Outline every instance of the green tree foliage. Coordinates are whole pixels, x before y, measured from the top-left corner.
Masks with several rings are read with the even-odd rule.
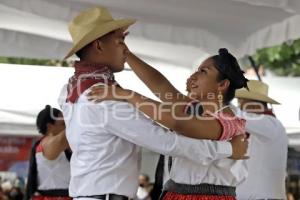
[[[64,67],[70,66],[70,62],[66,61],[55,60],[41,59],[36,59],[24,58],[6,57],[0,57],[0,63],[17,64],[33,65],[50,66],[66,66]]]
[[[294,41],[290,43],[284,43],[281,45],[276,46],[268,48],[265,48],[257,51],[255,55],[253,56],[257,64],[261,64],[262,65],[266,68],[271,70],[272,71],[276,74],[282,76],[300,76],[300,39]]]

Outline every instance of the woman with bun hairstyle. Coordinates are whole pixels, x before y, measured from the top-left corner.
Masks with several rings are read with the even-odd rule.
[[[166,127],[188,137],[200,139],[223,140],[229,140],[238,135],[244,135],[243,140],[245,137],[245,120],[237,117],[229,105],[234,96],[236,90],[247,86],[247,81],[235,57],[224,48],[219,50],[219,53],[206,59],[192,75],[187,79],[187,87],[188,95],[182,94],[158,71],[131,53],[127,59],[128,63],[135,73],[162,102],[158,102],[154,100],[147,98],[135,92],[115,86],[96,86],[89,95],[90,100],[98,102],[105,100],[114,100],[127,101],[154,120]],[[235,199],[235,187],[245,179],[247,175],[247,168],[245,160],[222,159],[206,163],[199,165],[184,158],[170,157],[166,160],[168,168],[165,172],[169,174],[170,180],[165,180],[163,200],[212,200],[216,199],[229,200]]]
[[[44,109],[39,112],[36,121],[36,125],[39,132],[42,136],[33,146],[30,158],[30,164],[26,192],[26,199],[41,200],[67,200],[71,199],[68,194],[68,189],[70,178],[70,166],[69,161],[71,156],[71,152],[65,135],[65,125],[61,111],[48,105]]]

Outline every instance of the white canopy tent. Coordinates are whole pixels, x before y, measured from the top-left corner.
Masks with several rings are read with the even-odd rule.
[[[270,46],[300,37],[299,23],[300,19],[300,1],[295,0],[177,0],[51,0],[0,0],[0,38],[1,44],[0,55],[42,58],[56,58],[61,59],[70,46],[70,37],[67,31],[67,24],[80,10],[100,4],[108,7],[116,18],[123,17],[135,18],[139,21],[130,29],[131,35],[128,39],[129,48],[147,57],[169,61],[186,67],[190,66],[205,53],[215,53],[219,47],[227,47],[240,57],[247,54],[252,54],[258,48]]]
[[[226,47],[240,57],[251,54],[257,49],[270,46],[294,39],[300,38],[300,0],[294,0],[154,0],[0,0],[0,56],[8,56],[38,58],[49,58],[62,59],[72,44],[67,29],[67,24],[80,10],[97,5],[104,5],[111,10],[115,18],[125,17],[138,19],[137,23],[129,29],[131,33],[127,41],[129,48],[158,67],[180,89],[184,91],[185,79],[200,62],[204,58],[211,54],[215,54],[220,47]],[[0,100],[0,133],[31,134],[34,127],[34,118],[37,112],[47,103],[56,105],[56,100],[60,87],[72,73],[72,69],[60,68],[16,67],[0,65],[1,80],[0,89],[4,92],[6,101]],[[299,79],[292,79],[285,81],[279,78],[266,78],[265,80],[277,89],[282,89],[286,92],[285,96],[279,95],[279,99],[283,104],[279,111],[279,118],[283,120],[291,133],[300,133],[298,117],[299,97]],[[131,88],[149,96],[149,91],[143,86],[139,87],[140,83],[137,78],[132,79],[129,70],[119,74],[120,82]],[[49,88],[49,93],[43,92],[42,88]],[[13,96],[14,92],[23,94],[18,96]],[[275,97],[281,92],[275,92]],[[12,78],[6,79],[10,74]],[[44,93],[40,97],[40,92]]]

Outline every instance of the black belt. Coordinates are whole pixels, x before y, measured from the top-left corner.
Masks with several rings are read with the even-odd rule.
[[[108,194],[104,195],[98,195],[84,196],[80,196],[75,198],[92,198],[102,200],[107,200],[108,197],[108,200],[132,200],[128,197],[123,195],[111,194]]]
[[[177,183],[170,179],[166,183],[163,190],[167,192],[174,192],[182,194],[198,194],[209,195],[228,196],[236,196],[235,187],[218,185],[206,184],[200,184],[196,185],[184,184]]]
[[[264,199],[256,199],[259,200],[284,200],[282,199],[276,199],[270,198],[266,198]]]
[[[68,189],[52,189],[50,190],[37,190],[37,192],[43,196],[48,196],[52,197],[50,196],[57,197],[55,196],[65,197],[69,197],[69,194]]]

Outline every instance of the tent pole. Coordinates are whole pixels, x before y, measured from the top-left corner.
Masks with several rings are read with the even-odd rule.
[[[251,65],[255,71],[256,74],[259,81],[263,81],[261,79],[261,76],[259,74],[259,69],[258,64],[257,66],[252,56],[248,56],[249,62],[250,60]]]
[[[259,73],[259,69],[258,64],[257,66],[252,56],[248,56],[249,62],[250,60],[251,65],[254,69],[256,74],[259,81],[262,81],[261,77]],[[273,105],[272,104],[268,104],[271,106],[271,110],[273,110]]]

